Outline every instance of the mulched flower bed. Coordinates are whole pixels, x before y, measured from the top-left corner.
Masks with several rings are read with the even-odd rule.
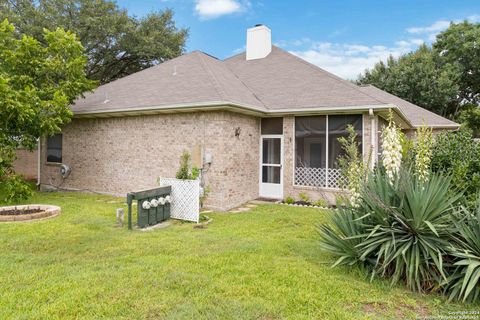
[[[18,209],[6,210],[2,210],[0,211],[0,215],[24,215],[36,213],[44,211],[38,208],[35,208],[31,209]]]
[[[0,222],[5,222],[26,221],[46,218],[56,216],[61,213],[61,208],[57,206],[40,204],[34,204],[32,205],[28,205],[8,206],[0,207]]]

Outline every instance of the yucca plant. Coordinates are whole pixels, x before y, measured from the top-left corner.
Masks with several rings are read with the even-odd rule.
[[[337,211],[332,213],[331,223],[329,224],[319,226],[319,231],[321,238],[320,247],[338,258],[332,266],[343,265],[349,265],[360,264],[364,263],[360,259],[362,253],[358,247],[365,238],[366,227],[356,209],[351,207],[339,206]]]
[[[446,292],[451,300],[454,298],[469,302],[476,301],[480,295],[480,197],[477,201],[476,212],[472,212],[463,206],[454,217],[453,221],[458,233],[458,238],[454,245],[451,246],[451,253],[454,260],[452,272],[447,281]]]
[[[393,284],[399,281],[405,282],[407,286],[413,290],[419,291],[432,290],[439,287],[441,281],[446,279],[443,264],[443,256],[446,252],[453,229],[449,223],[454,204],[462,195],[450,193],[450,178],[437,174],[432,175],[428,181],[419,181],[410,169],[402,169],[393,181],[381,171],[377,171],[374,176],[368,179],[361,193],[362,203],[359,209],[359,215],[370,214],[367,220],[371,223],[365,234],[365,239],[357,246],[362,252],[360,259],[374,258],[375,262],[372,275],[379,275],[391,278]]]

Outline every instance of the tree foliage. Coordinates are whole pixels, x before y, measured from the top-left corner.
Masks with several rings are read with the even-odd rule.
[[[438,68],[438,62],[434,51],[425,45],[422,45],[417,51],[404,55],[397,59],[390,57],[385,65],[383,62],[377,63],[372,70],[366,70],[364,74],[358,79],[358,83],[363,84],[372,84],[377,87],[400,97],[433,112],[446,116],[451,116],[455,110],[452,110],[452,102],[456,100],[455,98],[459,89],[457,82],[459,77],[457,69],[446,66],[442,68]]]
[[[466,22],[456,24],[452,23],[448,29],[438,35],[431,48],[425,45],[421,46],[415,51],[397,58],[390,57],[386,64],[382,62],[377,63],[372,69],[359,76],[357,83],[362,84],[372,84],[379,88],[436,113],[454,120],[461,121],[474,130],[480,129],[480,123],[478,119],[478,105],[480,101],[480,24],[474,24]]]
[[[435,139],[432,150],[432,157],[431,164],[433,172],[443,172],[451,176],[454,188],[463,192],[467,200],[470,204],[474,204],[480,191],[480,144],[474,141],[472,134],[469,130],[463,129],[456,132],[447,131],[439,133]]]
[[[73,33],[65,31],[59,28],[54,31],[43,30],[43,44],[32,37],[24,35],[18,36],[13,25],[5,19],[0,25],[0,189],[13,191],[23,189],[11,187],[19,185],[19,181],[12,168],[12,163],[15,157],[15,150],[21,146],[31,150],[35,145],[38,137],[52,135],[60,131],[60,127],[69,121],[72,115],[71,111],[68,106],[72,103],[74,99],[84,92],[94,88],[95,82],[87,79],[84,71],[87,61],[84,53],[84,49]],[[12,201],[16,197],[10,197]]]
[[[433,48],[436,54],[439,58],[440,68],[448,67],[456,69],[459,77],[456,81],[459,87],[457,102],[468,102],[478,104],[480,101],[480,48],[479,44],[480,40],[480,24],[474,24],[467,22],[453,24],[446,30],[438,35],[436,40],[433,44]]]
[[[43,28],[54,30],[58,27],[74,32],[82,43],[88,56],[87,75],[90,79],[99,80],[101,84],[106,83],[149,67],[182,54],[188,32],[186,29],[178,29],[173,20],[173,11],[168,9],[163,11],[151,13],[144,17],[140,18],[129,16],[126,10],[120,9],[114,1],[103,0],[4,0],[4,5],[0,4],[0,19],[8,17],[20,33],[29,35],[38,40],[43,42]]]

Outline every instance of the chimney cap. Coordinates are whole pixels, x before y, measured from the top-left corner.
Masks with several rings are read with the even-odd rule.
[[[260,23],[259,24],[255,24],[255,27],[259,27],[264,25]]]

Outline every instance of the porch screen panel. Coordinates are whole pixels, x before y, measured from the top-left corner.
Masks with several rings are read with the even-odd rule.
[[[295,184],[298,185],[324,187],[326,186],[326,116],[314,116],[310,117],[295,117]]]
[[[339,188],[344,186],[346,182],[346,178],[341,175],[339,168],[339,158],[345,154],[338,139],[341,137],[348,137],[348,133],[347,129],[348,125],[352,125],[357,135],[357,139],[359,146],[359,152],[362,153],[362,136],[363,132],[362,115],[333,115],[329,116],[321,116],[295,117],[295,185],[304,186],[322,187]]]
[[[345,155],[345,153],[338,139],[342,137],[347,138],[349,135],[347,128],[349,125],[353,126],[356,134],[356,138],[359,148],[359,153],[362,154],[362,115],[332,115],[328,117],[328,154],[329,158],[328,165],[328,186],[330,187],[337,188],[344,187],[347,181],[341,174],[339,167],[339,158]]]

